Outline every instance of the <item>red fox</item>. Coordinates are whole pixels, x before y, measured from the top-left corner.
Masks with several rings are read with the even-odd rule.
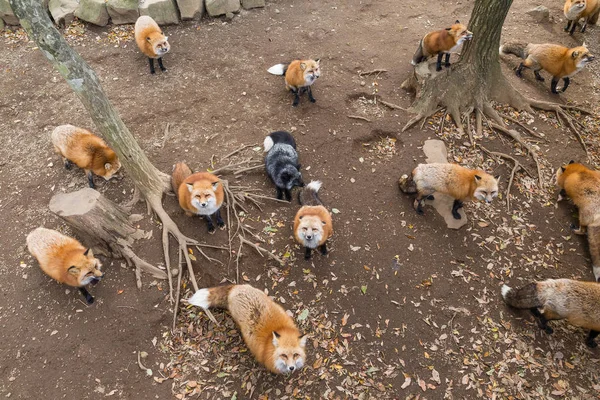
[[[578,208],[579,212],[579,227],[572,227],[575,234],[583,235],[587,232],[589,247],[592,259],[593,266],[593,270],[596,280],[600,281],[600,171],[595,171],[588,168],[581,164],[571,161],[568,165],[562,166],[557,170],[556,179],[557,186],[569,197]]]
[[[564,6],[564,14],[567,20],[567,24],[563,30],[568,31],[572,36],[580,19],[585,19],[581,28],[581,33],[585,32],[588,23],[595,24],[597,23],[600,12],[600,2],[597,0],[566,0]]]
[[[263,292],[249,285],[227,285],[199,290],[187,301],[191,304],[200,307],[206,310],[211,307],[215,307],[227,309],[240,329],[245,342],[248,347],[257,360],[273,373],[280,374],[290,373],[303,367],[305,362],[305,348],[307,336],[301,335],[294,322],[284,309]]]
[[[285,77],[286,88],[294,94],[294,101],[292,105],[295,107],[299,104],[300,96],[305,90],[307,92],[310,102],[315,103],[316,101],[313,96],[311,86],[320,76],[320,59],[313,60],[309,59],[307,60],[295,60],[288,64],[277,64],[268,69],[268,72],[275,75],[284,75]]]
[[[529,309],[536,318],[539,327],[549,334],[553,333],[553,329],[547,325],[549,320],[567,319],[570,324],[590,330],[586,342],[587,346],[593,348],[597,346],[595,339],[600,332],[600,292],[600,284],[595,282],[585,282],[566,279],[549,279],[544,281],[534,282],[515,290],[504,284],[501,291],[505,302],[512,307],[524,309]]]
[[[178,196],[179,204],[188,216],[197,215],[202,215],[207,219],[209,233],[215,233],[215,228],[212,219],[214,214],[218,226],[223,229],[225,225],[220,213],[220,208],[224,199],[223,182],[216,176],[207,172],[201,172],[193,173],[185,163],[180,162],[175,165],[172,176],[172,186],[173,190]]]
[[[161,58],[170,51],[170,46],[168,42],[168,37],[163,35],[162,31],[156,22],[150,16],[140,16],[135,23],[135,39],[140,51],[148,57],[151,74],[155,74],[154,59],[158,59],[158,64],[162,72],[166,71]]]
[[[442,67],[441,64],[443,56],[445,55],[445,67],[450,67],[450,57],[451,53],[456,52],[460,46],[467,40],[472,39],[472,32],[468,31],[466,26],[457,21],[449,28],[428,33],[420,42],[419,46],[413,57],[411,64],[416,65],[426,60],[432,56],[437,55],[436,71],[441,71]]]
[[[305,259],[310,260],[313,249],[320,248],[321,254],[326,255],[327,251],[326,241],[333,235],[332,220],[331,215],[323,205],[318,196],[318,192],[321,186],[321,181],[311,181],[298,195],[299,201],[302,206],[298,211],[295,217],[294,224],[294,236],[297,242],[305,247]]]
[[[400,189],[406,193],[418,193],[414,203],[414,207],[418,214],[423,214],[422,208],[425,198],[433,199],[433,193],[438,192],[446,194],[455,199],[452,210],[452,214],[455,219],[462,219],[457,210],[463,206],[463,201],[480,200],[490,204],[498,194],[498,182],[499,176],[494,177],[482,170],[472,170],[455,164],[443,163],[433,163],[431,164],[419,164],[412,172],[411,176],[403,175],[399,181]]]
[[[54,129],[51,135],[51,139],[54,146],[55,151],[63,157],[65,168],[70,170],[74,164],[80,168],[84,169],[88,179],[89,187],[95,188],[93,177],[94,174],[108,180],[114,176],[120,168],[121,164],[115,152],[100,138],[87,130],[70,125],[61,125]]]
[[[41,269],[49,276],[59,282],[74,287],[78,287],[80,292],[84,295],[88,304],[92,304],[95,300],[84,287],[89,284],[95,284],[104,276],[100,270],[101,266],[100,261],[94,257],[91,249],[87,249],[78,241],[56,231],[39,227],[30,233],[26,240],[29,252],[37,259]]]
[[[570,82],[570,78],[595,59],[585,45],[572,48],[568,48],[560,45],[550,44],[529,44],[514,42],[508,42],[500,47],[500,54],[511,54],[524,59],[515,71],[517,76],[521,77],[524,68],[532,68],[535,76],[537,80],[542,81],[546,80],[538,73],[543,69],[552,75],[551,88],[552,93],[558,94],[557,85],[560,79],[563,79],[564,85],[560,92],[565,92]]]

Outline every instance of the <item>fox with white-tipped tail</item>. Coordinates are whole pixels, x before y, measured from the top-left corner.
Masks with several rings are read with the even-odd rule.
[[[302,206],[298,211],[295,217],[294,224],[294,235],[297,242],[305,247],[305,259],[310,260],[313,249],[319,248],[323,255],[327,255],[327,241],[333,234],[332,219],[330,213],[323,205],[318,195],[318,192],[322,185],[320,181],[312,181],[302,189],[298,196],[299,201]]]
[[[189,303],[207,310],[213,307],[227,309],[240,329],[245,342],[248,347],[257,360],[273,373],[280,374],[286,374],[300,369],[304,366],[306,358],[305,351],[307,336],[300,333],[293,320],[284,310],[262,291],[249,285],[226,285],[198,290],[188,301]]]
[[[288,64],[277,64],[271,67],[267,71],[274,75],[286,76],[285,77],[286,88],[294,94],[294,101],[292,105],[295,107],[298,106],[301,94],[307,92],[310,102],[317,102],[313,96],[311,87],[320,76],[320,59],[313,60],[309,59],[307,60],[295,60]]]
[[[600,332],[600,284],[595,282],[588,282],[565,279],[549,279],[542,281],[534,282],[517,289],[513,289],[506,285],[501,288],[502,297],[507,304],[513,307],[523,309],[529,309],[536,318],[539,327],[550,335],[554,330],[547,324],[549,320],[567,319],[570,324],[590,330],[585,344],[592,348],[597,346],[595,339]]]

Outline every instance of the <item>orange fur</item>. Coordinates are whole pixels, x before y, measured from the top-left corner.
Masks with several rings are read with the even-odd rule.
[[[181,172],[185,167],[189,172],[189,168],[182,163],[178,163],[177,165],[183,164],[179,168],[176,166],[172,179],[172,181],[177,188],[178,199],[181,207],[186,213],[189,216],[199,213],[198,210],[192,203],[194,197],[198,198],[202,202],[213,196],[216,200],[216,204],[219,208],[222,204],[224,199],[224,191],[220,179],[213,174],[206,172],[200,172],[194,173],[186,177],[181,182],[180,179],[186,174]],[[215,183],[218,183],[215,191],[213,187]],[[194,192],[190,192],[190,184]]]
[[[65,159],[72,162],[80,168],[84,169],[86,173],[93,172],[93,174],[103,177],[108,180],[120,169],[121,165],[115,152],[99,137],[84,129],[69,125],[63,125],[56,128],[52,133],[52,141],[55,151]]]
[[[466,33],[472,33],[467,30],[465,25],[458,23],[457,24],[453,24],[449,30],[445,29],[428,33],[423,39],[423,45],[424,55],[430,56],[435,55],[441,52],[450,52],[451,49],[456,46],[460,38]]]
[[[320,205],[318,206],[304,206],[300,208],[296,214],[294,221],[294,237],[299,244],[305,245],[305,242],[300,238],[299,233],[303,221],[306,223],[322,227],[323,233],[321,240],[318,242],[318,246],[323,245],[333,234],[333,228],[331,215],[324,206]]]
[[[320,76],[320,70],[319,61],[311,60],[295,60],[288,65],[285,75],[286,88],[296,90],[302,87],[309,86],[315,81],[309,78],[314,75]]]
[[[159,26],[151,17],[145,16],[140,16],[136,22],[135,27],[135,40],[141,52],[150,58],[160,58],[170,50],[170,46],[167,40]]]
[[[539,66],[556,78],[570,77],[581,69],[578,65],[584,58],[590,54],[589,50],[583,46],[568,48],[560,45],[548,44],[529,44],[527,47],[528,56],[523,63],[526,67],[535,69]]]
[[[103,276],[102,272],[98,269],[101,265],[99,260],[95,259],[91,250],[85,255],[86,249],[79,241],[61,234],[56,231],[43,228],[37,228],[28,235],[27,240],[28,249],[33,256],[38,260],[40,267],[47,275],[59,282],[75,287],[80,287],[88,283],[81,283],[89,276],[99,277]]]
[[[579,163],[572,163],[560,168],[557,172],[557,185],[562,189],[564,189],[567,195],[579,209],[579,218],[580,228],[584,230],[589,225],[600,225],[600,171],[592,170]]]
[[[586,20],[586,22],[592,23],[596,23],[600,12],[600,2],[597,0],[566,0],[563,9],[565,17],[569,20],[573,20],[577,23],[582,18]]]

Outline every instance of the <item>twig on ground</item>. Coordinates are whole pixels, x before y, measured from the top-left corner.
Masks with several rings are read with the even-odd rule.
[[[354,119],[363,120],[367,122],[372,122],[371,120],[365,117],[354,115],[347,115],[348,118]]]
[[[243,145],[239,148],[224,156],[223,159],[226,159],[246,149],[247,148],[253,147],[257,147],[259,145],[253,144],[249,144],[251,145]]]
[[[255,160],[252,158],[248,158],[244,160],[236,163],[231,163],[225,166],[216,169],[209,172],[215,175],[226,172],[236,173],[245,168],[262,166],[264,165],[262,160]]]
[[[167,140],[168,140],[170,133],[170,123],[167,123],[165,129],[163,137],[163,139],[162,143],[161,148],[164,148],[165,145]]]
[[[362,72],[359,72],[359,76],[362,76],[374,74],[378,74],[384,72],[388,72],[388,70],[384,69],[374,69],[374,70]]]
[[[479,144],[479,146],[482,150],[490,155],[499,157],[511,160],[514,164],[511,173],[506,191],[506,196],[507,208],[510,212],[510,192],[514,178],[515,173],[518,169],[522,169],[529,174],[529,172],[513,157],[509,155],[504,153],[491,151]]]
[[[500,118],[506,119],[516,124],[517,124],[531,135],[535,137],[543,140],[548,141],[547,139],[531,129],[525,125],[525,124],[518,120],[507,115],[500,113],[498,114],[502,117]]]
[[[407,111],[407,109],[392,103],[382,100],[381,97],[375,96],[375,100],[391,109],[397,109],[405,111]]]
[[[285,263],[284,261],[264,248],[253,243],[246,239],[241,235],[242,234],[238,235],[239,238],[241,243],[246,244],[250,246],[256,250],[260,255],[264,257],[263,252],[265,253],[271,258],[280,263],[280,265],[284,265]]]

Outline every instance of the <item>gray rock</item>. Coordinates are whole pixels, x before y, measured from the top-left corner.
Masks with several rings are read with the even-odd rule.
[[[72,22],[74,17],[74,13],[80,3],[76,0],[49,0],[49,10],[56,24],[60,26],[68,25]]]
[[[140,16],[147,15],[154,19],[158,25],[173,24],[177,24],[179,21],[177,9],[174,0],[142,0],[139,7],[139,12]]]
[[[529,15],[538,23],[542,22],[549,21],[549,10],[547,7],[540,5],[526,12]]]
[[[205,11],[204,2],[203,0],[177,0],[177,4],[179,9],[182,20],[200,19],[203,15]]]
[[[265,0],[241,0],[241,4],[244,9],[249,9],[254,8],[265,7]]]
[[[210,16],[214,17],[217,16],[224,15],[230,12],[238,12],[240,9],[240,0],[205,0],[206,10]]]
[[[107,10],[109,15],[111,19],[113,24],[122,24],[135,23],[139,15],[138,7],[139,1],[137,0],[107,0]]]
[[[232,21],[235,15],[233,12],[227,12],[225,15],[226,19],[231,21],[231,19]]]
[[[108,24],[109,19],[109,15],[107,9],[107,5],[105,0],[80,0],[79,7],[75,11],[74,15],[78,18],[84,21],[100,26],[104,26]]]
[[[19,25],[19,21],[18,19],[14,14],[8,2],[8,0],[0,0],[0,17],[4,22],[7,25]]]

